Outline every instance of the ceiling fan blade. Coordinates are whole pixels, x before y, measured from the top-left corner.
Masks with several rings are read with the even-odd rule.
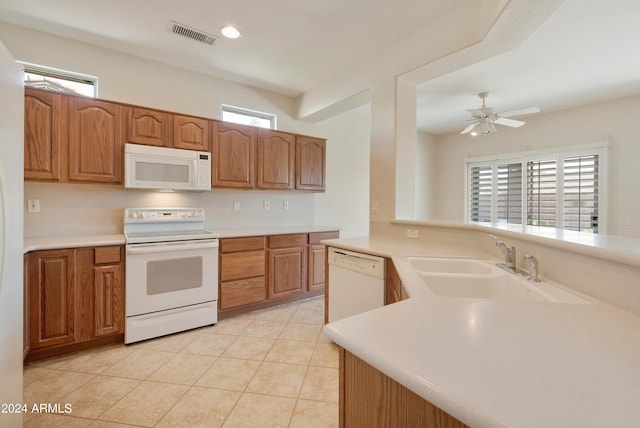
[[[475,127],[476,123],[477,122],[474,122],[463,130],[460,134],[464,134],[468,133]]]
[[[524,108],[512,110],[500,113],[501,118],[502,117],[508,117],[524,115],[536,113],[540,113],[540,109],[537,107],[526,107],[528,108]]]
[[[494,121],[495,124],[499,124],[502,125],[516,128],[520,127],[525,124],[525,122],[511,119],[503,118],[505,117],[500,117]]]

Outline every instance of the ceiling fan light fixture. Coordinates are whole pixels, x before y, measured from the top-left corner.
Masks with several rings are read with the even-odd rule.
[[[476,124],[472,129],[470,132],[470,135],[474,137],[480,134],[479,128],[480,128],[479,124]]]
[[[492,132],[491,128],[492,124],[490,124],[488,120],[484,119],[479,124],[479,129],[480,133],[484,135],[488,135],[492,133]]]

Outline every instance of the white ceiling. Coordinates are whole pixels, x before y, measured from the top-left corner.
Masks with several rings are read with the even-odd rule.
[[[26,1],[0,0],[0,19],[6,21],[154,60],[221,77],[295,97],[339,79],[343,72],[368,63],[370,76],[375,76],[376,68],[370,60],[380,53],[413,49],[421,48],[400,43],[441,17],[468,19],[461,11],[469,13],[499,10],[507,0],[402,0],[396,3],[385,0],[234,0],[132,0],[30,0]],[[468,113],[464,109],[479,107],[480,101],[475,94],[484,91],[492,92],[487,103],[501,111],[534,105],[546,112],[610,98],[640,93],[640,56],[637,46],[640,35],[640,0],[567,0],[536,29],[528,29],[523,42],[514,50],[451,72],[418,84],[418,129],[435,133],[444,133],[464,128]],[[213,47],[182,38],[166,31],[170,19],[218,36],[221,26],[234,24],[244,36],[236,40],[219,39]],[[391,60],[389,55],[378,55],[379,65]],[[521,0],[511,0],[507,8],[528,3]],[[557,4],[563,1],[535,0],[539,4]],[[437,34],[429,38],[428,43],[438,42]],[[455,55],[467,55],[464,50]]]

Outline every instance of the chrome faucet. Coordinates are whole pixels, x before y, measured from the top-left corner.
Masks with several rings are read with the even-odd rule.
[[[526,280],[533,282],[540,282],[540,279],[538,277],[538,263],[537,259],[533,256],[529,254],[524,256],[524,260],[529,272],[529,276]]]
[[[505,244],[505,242],[494,235],[488,235],[496,241],[496,246],[500,248],[505,256],[504,268],[508,270],[512,270],[513,272],[517,272],[516,263],[516,250],[515,246]]]

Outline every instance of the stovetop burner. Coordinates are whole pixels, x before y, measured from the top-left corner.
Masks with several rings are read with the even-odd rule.
[[[126,244],[196,240],[217,238],[219,234],[205,229],[205,213],[203,208],[126,208],[124,212],[124,231]]]

